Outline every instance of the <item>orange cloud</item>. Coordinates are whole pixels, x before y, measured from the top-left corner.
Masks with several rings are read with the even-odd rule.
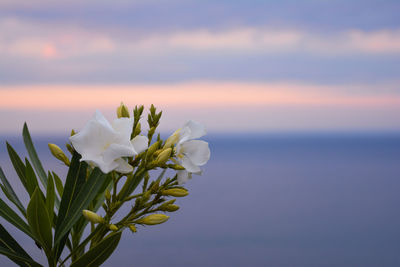
[[[0,86],[0,109],[31,110],[93,110],[97,108],[114,108],[122,101],[131,106],[138,104],[148,105],[153,104],[162,107],[177,109],[197,108],[240,107],[285,106],[315,106],[370,107],[379,106],[384,107],[400,105],[400,95],[357,95],[346,93],[350,87],[343,88],[338,86],[302,85],[297,84],[271,83],[258,84],[250,83],[213,83],[184,83],[169,85],[132,85],[72,86],[63,85],[53,86]]]

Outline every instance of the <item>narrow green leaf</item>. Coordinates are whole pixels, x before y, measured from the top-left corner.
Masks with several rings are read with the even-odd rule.
[[[53,179],[50,173],[49,173],[47,189],[46,196],[46,205],[49,217],[50,222],[53,222],[54,209],[55,197],[55,191]]]
[[[25,166],[24,164],[16,152],[8,142],[6,143],[9,156],[13,166],[17,174],[26,190],[29,192],[27,186],[27,180],[25,174]]]
[[[46,207],[45,203],[41,194],[39,188],[36,188],[32,196],[27,208],[27,218],[32,232],[40,243],[45,249],[46,251],[50,251],[52,246],[52,231],[50,219]]]
[[[10,208],[1,198],[0,201],[0,216],[2,217],[10,223],[12,224],[20,230],[25,233],[29,236],[36,240],[34,235],[32,233],[27,223],[22,219],[14,212],[12,208]]]
[[[68,232],[64,233],[64,238],[60,234],[60,227],[64,220],[69,209],[70,209],[72,202],[76,197],[86,180],[87,163],[83,162],[79,162],[81,157],[77,152],[74,152],[71,161],[65,184],[63,191],[60,205],[58,215],[57,222],[55,230],[55,238],[59,238],[55,242],[55,251],[56,259],[58,259],[64,247],[67,240],[67,236]]]
[[[99,168],[95,168],[92,172],[87,181],[82,188],[76,197],[73,201],[69,209],[67,214],[59,227],[56,228],[55,243],[57,243],[60,241],[61,237],[65,235],[79,219],[82,215],[82,210],[87,208],[96,196],[101,188],[107,175],[102,172]]]
[[[32,166],[28,160],[29,159],[25,159],[26,168],[25,168],[26,186],[27,184],[26,188],[30,196],[32,196],[33,193],[38,186],[38,183],[36,175]]]
[[[26,217],[26,211],[15,192],[9,183],[3,171],[0,166],[0,180],[2,181],[3,185],[1,185],[1,188],[4,193],[11,202],[20,210],[22,214]]]
[[[32,162],[33,166],[41,181],[44,187],[46,188],[47,184],[47,177],[42,165],[39,159],[36,151],[33,144],[28,128],[26,123],[25,122],[23,129],[23,138],[27,151]]]
[[[121,236],[121,232],[117,233],[113,233],[111,234],[100,242],[94,247],[90,249],[87,253],[84,254],[74,262],[71,265],[71,267],[78,267],[82,266],[89,267],[95,267],[99,266],[107,260],[111,255],[117,246],[120,240]]]
[[[6,249],[14,253],[31,260],[33,262],[32,258],[27,254],[27,253],[18,243],[8,232],[0,223],[0,248]],[[30,266],[24,261],[18,260],[12,257],[9,257],[9,255],[5,255],[8,257],[20,266]]]
[[[22,264],[19,266],[25,266],[40,267],[44,267],[38,263],[27,257],[17,253],[5,248],[1,247],[0,248],[0,254],[2,254],[13,260],[15,262],[23,262],[27,264],[22,265]]]
[[[63,185],[62,181],[59,177],[55,172],[52,172],[54,179],[57,191],[61,199],[63,192]]]

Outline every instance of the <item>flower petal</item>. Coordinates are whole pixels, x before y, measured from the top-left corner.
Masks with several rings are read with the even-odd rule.
[[[120,140],[117,140],[117,142],[128,140],[130,140],[131,132],[132,134],[133,122],[133,118],[117,118],[119,119],[115,119],[112,124],[113,129],[116,131]]]
[[[190,129],[189,133],[186,137],[184,132],[183,134],[182,132],[182,138],[181,142],[188,140],[196,139],[201,137],[205,135],[206,133],[206,131],[204,125],[201,124],[192,120],[189,120],[189,121],[185,123],[183,128],[187,128]],[[185,137],[186,140],[183,140]]]
[[[119,158],[124,157],[134,156],[135,154],[135,152],[130,143],[129,146],[125,146],[120,144],[116,144],[114,143],[109,146],[103,154],[103,158],[106,163],[111,162]]]
[[[191,161],[189,157],[184,156],[181,160],[181,164],[188,172],[195,173],[201,172],[201,169]]]
[[[93,118],[89,120],[82,130],[78,133],[74,135],[69,138],[77,152],[86,157],[95,157],[99,155],[104,151],[104,147],[111,142],[114,138],[115,132],[98,110]]]
[[[138,154],[144,151],[148,148],[148,137],[139,135],[137,136],[131,140],[131,143],[136,153]]]
[[[128,162],[121,158],[118,159],[114,161],[118,164],[118,165],[114,170],[121,173],[129,173],[133,171],[133,168]]]
[[[190,173],[185,170],[181,170],[177,171],[177,176],[178,184],[181,184],[179,185],[186,183],[190,178],[191,180],[191,176]]]
[[[202,166],[202,165],[206,164],[210,157],[210,151],[208,143],[204,141],[200,140],[192,140],[185,142],[180,145],[179,152],[180,153],[189,158],[192,163],[198,166]]]
[[[81,160],[86,162],[90,165],[94,165],[95,167],[99,167],[103,173],[108,173],[115,169],[118,165],[119,164],[115,161],[110,162],[108,163],[104,162],[104,161],[102,157],[94,157],[86,158],[82,157]]]

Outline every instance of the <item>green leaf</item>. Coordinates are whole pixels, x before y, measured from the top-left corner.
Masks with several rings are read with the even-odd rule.
[[[62,181],[59,177],[55,172],[52,172],[54,179],[57,191],[61,199],[63,192],[63,185]]]
[[[26,168],[25,170],[26,184],[26,188],[30,196],[32,196],[33,193],[38,186],[38,183],[36,175],[32,166],[28,160],[29,159],[25,159]]]
[[[55,238],[59,238],[55,241],[56,259],[58,259],[62,251],[67,240],[67,233],[65,233],[63,238],[59,237],[60,227],[64,220],[69,209],[70,209],[72,202],[76,197],[86,180],[87,163],[83,162],[79,162],[81,157],[77,152],[74,152],[71,161],[65,184],[63,191],[60,205],[58,215],[55,231]]]
[[[100,242],[94,247],[90,249],[87,253],[84,254],[74,262],[71,265],[71,267],[78,267],[82,266],[89,267],[95,267],[99,266],[109,258],[117,246],[120,240],[121,236],[121,232],[117,233],[113,233],[111,234]]]
[[[53,222],[54,209],[55,197],[55,191],[53,179],[50,173],[49,174],[48,183],[47,187],[46,198],[46,206],[48,213],[50,222]]]
[[[27,208],[27,218],[33,234],[35,235],[37,239],[40,243],[45,249],[45,251],[50,252],[52,245],[52,231],[50,219],[46,207],[45,203],[41,194],[39,188],[36,188],[32,196]]]
[[[18,243],[8,232],[0,223],[0,248],[2,248],[5,250],[9,250],[4,254],[20,266],[39,266],[39,264],[33,261],[33,260],[26,252]],[[17,255],[20,257],[24,258],[24,260],[19,259],[14,256]],[[34,263],[37,265],[26,264],[27,262]],[[10,254],[13,253],[12,255]]]
[[[15,192],[9,183],[3,171],[0,166],[0,180],[2,181],[3,185],[1,185],[1,188],[4,193],[9,200],[13,203],[14,203],[16,207],[20,210],[22,214],[26,217],[26,211]]]
[[[104,181],[106,178],[107,174],[104,174],[99,168],[95,168],[92,172],[87,181],[83,186],[78,194],[74,199],[65,217],[60,225],[56,228],[55,239],[55,243],[58,243],[62,237],[68,232],[79,219],[82,215],[82,210],[87,208],[96,196],[104,183]]]
[[[32,162],[33,166],[41,181],[44,187],[46,188],[47,184],[47,177],[42,165],[39,159],[36,151],[33,144],[28,128],[26,123],[25,122],[23,129],[23,138],[27,151]]]
[[[13,166],[17,174],[26,190],[29,192],[27,185],[27,180],[25,174],[25,166],[24,164],[16,152],[8,142],[6,143],[9,156]]]
[[[22,219],[1,199],[0,200],[0,216],[2,217],[10,223],[12,224],[20,230],[25,233],[29,236],[36,240],[34,235],[32,233],[28,224]]]
[[[8,249],[6,249],[2,247],[0,247],[0,254],[2,254],[13,260],[15,262],[23,262],[27,264],[20,264],[20,266],[24,266],[41,267],[39,266],[43,267],[43,266],[29,258],[22,255],[14,252]]]

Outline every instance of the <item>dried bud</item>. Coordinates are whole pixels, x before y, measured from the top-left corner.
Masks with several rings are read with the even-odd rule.
[[[169,216],[162,214],[153,214],[148,216],[147,216],[138,220],[137,223],[140,224],[153,225],[160,224],[166,222],[169,218]]]
[[[83,210],[82,212],[84,217],[88,220],[93,223],[104,223],[104,219],[102,217],[95,213],[91,211],[87,210]]]
[[[183,197],[188,195],[189,194],[188,191],[182,188],[173,188],[171,189],[167,189],[162,191],[161,193],[162,195],[178,197]]]
[[[61,148],[54,144],[49,143],[48,146],[53,156],[60,160],[61,161],[66,165],[69,166],[70,164],[70,162],[68,158],[61,149]]]

